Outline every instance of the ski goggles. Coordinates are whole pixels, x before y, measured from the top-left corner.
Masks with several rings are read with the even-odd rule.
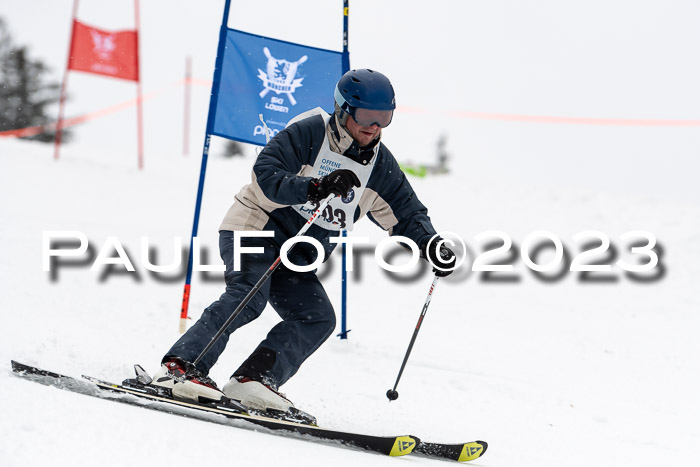
[[[357,124],[363,127],[369,127],[375,124],[382,128],[386,127],[391,123],[393,116],[393,110],[373,110],[361,108],[351,108],[350,114]]]

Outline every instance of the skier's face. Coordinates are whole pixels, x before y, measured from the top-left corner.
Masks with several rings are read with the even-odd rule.
[[[351,136],[358,142],[360,146],[366,146],[379,136],[381,129],[377,123],[370,126],[361,126],[354,120],[352,116],[348,116],[346,127]]]

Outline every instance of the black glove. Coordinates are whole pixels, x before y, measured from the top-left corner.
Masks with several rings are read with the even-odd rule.
[[[442,240],[441,238],[436,238],[424,246],[422,253],[424,258],[428,259],[433,267],[433,272],[439,277],[446,277],[452,273],[456,265],[456,256],[454,252],[443,243],[441,245],[439,249],[439,256],[437,245],[439,245]],[[437,266],[443,270],[438,269],[434,266]]]
[[[360,187],[361,183],[355,173],[350,170],[344,169],[340,169],[334,171],[329,174],[318,179],[312,179],[309,185],[307,200],[312,201],[319,201],[324,199],[333,193],[342,197],[346,197],[352,187]]]

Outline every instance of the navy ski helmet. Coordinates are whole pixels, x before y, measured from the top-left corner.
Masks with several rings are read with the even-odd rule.
[[[343,75],[337,84],[334,95],[336,104],[340,110],[352,116],[355,121],[362,126],[370,126],[375,123],[381,127],[388,126],[393,116],[393,111],[396,107],[394,90],[388,78],[379,72],[368,69],[350,70]]]

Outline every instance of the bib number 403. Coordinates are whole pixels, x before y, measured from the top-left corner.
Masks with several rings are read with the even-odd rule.
[[[329,203],[326,207],[321,214],[321,217],[327,222],[331,224],[338,225],[341,229],[346,227],[347,223],[347,216],[345,211],[339,208],[333,208]],[[309,212],[315,212],[320,206],[320,202],[316,201],[311,201],[312,206]]]

